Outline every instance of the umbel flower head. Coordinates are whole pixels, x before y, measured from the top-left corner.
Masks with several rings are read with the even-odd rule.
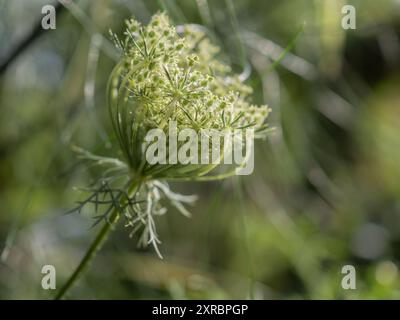
[[[176,28],[172,26],[166,14],[160,13],[153,16],[147,27],[132,19],[127,21],[123,39],[111,33],[116,46],[121,51],[121,58],[110,76],[107,92],[109,113],[115,134],[123,155],[121,159],[101,157],[79,149],[81,157],[109,166],[101,180],[100,187],[80,206],[94,202],[97,208],[98,195],[108,198],[110,206],[100,218],[106,218],[111,209],[117,210],[127,218],[127,225],[133,227],[132,233],[141,232],[140,243],[145,246],[151,244],[157,249],[158,238],[155,229],[154,216],[167,212],[160,200],[167,198],[178,210],[187,215],[188,211],[182,204],[192,202],[194,197],[177,194],[171,191],[166,181],[171,180],[208,180],[219,179],[235,174],[233,170],[221,172],[223,166],[218,163],[205,164],[199,163],[153,163],[146,158],[146,136],[152,129],[162,130],[168,141],[171,134],[170,125],[174,124],[177,130],[189,128],[197,132],[204,130],[215,130],[220,132],[243,131],[254,128],[254,138],[264,137],[267,131],[265,120],[269,112],[268,106],[257,106],[250,104],[249,99],[252,89],[241,81],[240,77],[218,58],[219,48],[212,43],[204,32],[191,25]],[[208,152],[211,156],[213,144]],[[226,150],[226,145],[222,145],[222,150]],[[180,141],[178,147],[185,143]]]
[[[156,14],[146,27],[133,19],[128,21],[124,39],[120,40],[117,36],[113,34],[115,44],[123,53],[122,59],[111,74],[109,90],[109,111],[117,138],[132,175],[153,179],[187,178],[195,180],[211,172],[218,165],[190,164],[152,164],[147,161],[143,144],[145,135],[152,129],[162,129],[168,138],[171,121],[176,124],[178,131],[185,128],[190,128],[198,132],[205,129],[223,132],[253,128],[260,137],[267,126],[264,123],[269,111],[266,106],[257,107],[249,104],[247,100],[252,90],[241,82],[238,75],[232,73],[230,67],[216,59],[219,49],[211,43],[205,34],[192,26],[184,26],[180,35],[170,23],[166,14]]]

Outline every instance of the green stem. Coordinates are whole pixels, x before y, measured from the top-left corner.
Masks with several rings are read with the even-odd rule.
[[[101,249],[104,243],[115,226],[119,220],[121,213],[117,207],[112,213],[109,218],[108,222],[106,222],[97,235],[84,256],[79,264],[73,273],[65,284],[58,293],[55,298],[57,300],[64,298],[67,293],[73,286],[76,282],[82,275],[89,266],[99,250]],[[134,196],[140,187],[140,182],[134,182],[131,186],[128,193],[129,197]],[[120,202],[122,206],[126,200],[126,199]]]

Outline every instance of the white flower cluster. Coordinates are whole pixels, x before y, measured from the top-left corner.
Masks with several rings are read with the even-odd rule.
[[[178,34],[176,28],[171,25],[166,14],[161,13],[154,16],[146,27],[132,19],[128,21],[123,40],[112,34],[115,44],[123,53],[122,59],[111,76],[109,90],[110,112],[116,134],[129,166],[134,174],[154,177],[155,168],[151,168],[144,162],[140,144],[146,132],[152,129],[163,129],[168,136],[168,123],[172,121],[177,123],[178,130],[182,128],[190,128],[197,131],[205,129],[227,130],[254,128],[257,137],[262,136],[266,128],[265,120],[269,112],[267,106],[254,106],[247,101],[252,89],[241,82],[238,76],[232,72],[230,67],[218,59],[219,48],[212,44],[205,33],[192,26],[184,26],[182,33]],[[175,176],[182,177],[182,168],[178,167],[168,169],[168,177]],[[205,173],[204,168],[194,168],[190,172],[185,169],[185,174]],[[157,168],[157,178],[163,177],[159,173],[164,169]],[[181,171],[173,172],[174,168]]]

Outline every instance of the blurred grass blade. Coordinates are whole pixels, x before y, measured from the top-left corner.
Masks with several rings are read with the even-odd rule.
[[[269,71],[271,71],[275,69],[281,62],[285,57],[294,47],[301,34],[304,32],[305,23],[303,23],[290,41],[286,48],[283,51],[280,55],[277,60],[275,60],[273,64],[270,66]]]

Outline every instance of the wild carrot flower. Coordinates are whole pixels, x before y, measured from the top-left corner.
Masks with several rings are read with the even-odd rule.
[[[107,92],[109,113],[113,127],[122,155],[114,158],[95,155],[83,149],[74,147],[79,157],[103,168],[97,187],[88,189],[89,196],[71,211],[80,211],[85,205],[93,205],[96,212],[102,212],[97,215],[95,224],[106,221],[78,266],[57,295],[57,299],[62,299],[88,266],[114,226],[122,216],[126,218],[126,226],[131,228],[131,234],[140,233],[139,244],[143,246],[152,245],[161,258],[158,248],[159,241],[156,230],[155,216],[165,214],[164,198],[185,215],[190,215],[184,205],[192,203],[196,197],[180,195],[171,191],[167,183],[168,180],[218,180],[234,175],[242,163],[233,165],[233,170],[224,171],[225,166],[221,162],[201,163],[173,161],[169,163],[149,161],[146,154],[150,147],[147,138],[150,131],[157,130],[162,132],[169,144],[163,151],[173,157],[170,137],[177,133],[171,132],[171,122],[177,130],[190,128],[195,134],[204,130],[223,132],[244,132],[250,128],[254,130],[254,138],[264,137],[268,130],[265,120],[269,112],[267,106],[258,107],[250,104],[249,99],[252,89],[241,82],[240,76],[233,73],[230,67],[218,58],[219,50],[217,46],[213,45],[204,32],[190,25],[181,27],[179,31],[171,25],[165,13],[155,15],[147,26],[143,26],[134,19],[127,21],[123,40],[111,32],[116,47],[121,51],[121,58],[110,76]],[[221,148],[216,148],[220,159],[224,158],[231,145],[224,140]],[[215,149],[213,140],[205,154],[212,159]],[[203,146],[195,145],[194,155],[204,152]],[[233,135],[234,143],[242,145],[242,140]],[[187,144],[182,141],[178,141],[179,148]],[[211,135],[205,138],[212,140]]]
[[[172,192],[167,184],[167,180],[205,180],[220,179],[233,175],[234,171],[220,172],[222,166],[215,163],[208,164],[188,163],[149,163],[146,158],[145,138],[147,133],[153,129],[161,129],[168,138],[171,134],[169,124],[174,123],[178,131],[185,128],[190,128],[197,132],[203,129],[220,131],[254,129],[256,139],[265,136],[267,127],[265,120],[269,112],[267,106],[254,106],[249,101],[249,95],[253,92],[250,87],[242,83],[238,75],[234,74],[229,66],[218,58],[219,48],[212,44],[204,32],[192,26],[179,27],[179,32],[170,22],[166,14],[161,13],[154,16],[146,27],[133,19],[127,21],[123,39],[111,33],[114,43],[121,53],[121,58],[110,76],[107,94],[109,113],[122,155],[121,159],[101,157],[79,149],[80,156],[108,167],[101,179],[100,187],[93,192],[89,198],[81,203],[79,208],[88,203],[94,203],[96,207],[102,205],[107,205],[105,212],[98,217],[100,222],[103,218],[108,218],[113,209],[126,218],[126,225],[132,228],[131,235],[140,231],[140,244],[144,246],[152,244],[160,256],[157,246],[159,242],[156,230],[154,217],[165,213],[166,209],[162,203],[165,198],[181,212],[186,215],[190,214],[183,205],[194,202],[195,196],[185,196]],[[99,196],[104,196],[106,200],[99,201]]]

